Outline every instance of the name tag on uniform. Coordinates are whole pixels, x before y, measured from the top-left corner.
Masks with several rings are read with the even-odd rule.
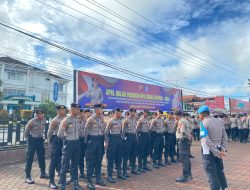
[[[202,149],[203,155],[209,155],[210,153],[208,146],[204,144],[202,144]]]

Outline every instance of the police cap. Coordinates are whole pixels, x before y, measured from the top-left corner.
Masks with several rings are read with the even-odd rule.
[[[35,113],[38,114],[44,113],[44,110],[40,108],[39,108],[35,110]]]
[[[120,112],[122,113],[124,111],[118,108],[113,111]]]
[[[202,106],[198,109],[197,113],[200,114],[204,112],[209,112],[210,110],[208,106]]]
[[[63,109],[66,109],[66,106],[62,105],[59,105],[57,106],[56,107],[57,110]]]
[[[136,112],[136,110],[132,108],[131,109],[130,107],[129,112]]]
[[[93,106],[95,109],[99,108],[103,108],[103,105],[101,104],[96,104]]]
[[[87,113],[87,112],[91,112],[91,110],[89,109],[85,109],[84,112]]]
[[[162,110],[158,110],[159,113],[162,114],[163,114],[163,111]]]
[[[72,103],[71,106],[71,108],[81,108],[81,106],[80,105],[76,103]]]

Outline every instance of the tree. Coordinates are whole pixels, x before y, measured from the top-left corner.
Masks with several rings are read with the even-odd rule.
[[[47,100],[49,101],[46,101],[39,105],[39,108],[43,109],[45,113],[45,117],[48,118],[52,118],[56,116],[57,115],[56,108],[57,105],[59,105],[54,102]]]

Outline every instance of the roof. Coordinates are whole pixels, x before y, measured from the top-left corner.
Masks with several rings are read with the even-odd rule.
[[[213,97],[198,97],[195,95],[185,95],[187,96],[183,96],[183,101],[184,103],[197,102],[202,102],[208,100],[212,100],[215,98]]]
[[[27,67],[31,67],[34,70],[45,72],[52,76],[56,78],[65,80],[69,81],[68,79],[64,78],[61,77],[52,73],[47,70],[46,70],[30,65],[23,62],[10,57],[0,57],[0,62],[15,64],[22,65]]]

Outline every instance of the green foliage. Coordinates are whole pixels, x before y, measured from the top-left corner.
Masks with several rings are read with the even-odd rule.
[[[22,119],[26,120],[30,120],[32,117],[32,110],[20,110],[21,118]]]
[[[7,110],[0,110],[0,121],[9,121],[9,114]]]
[[[39,105],[40,106],[38,107],[43,109],[45,113],[45,117],[48,118],[52,118],[56,116],[57,115],[56,106],[59,105],[54,102],[50,101],[46,101]]]

